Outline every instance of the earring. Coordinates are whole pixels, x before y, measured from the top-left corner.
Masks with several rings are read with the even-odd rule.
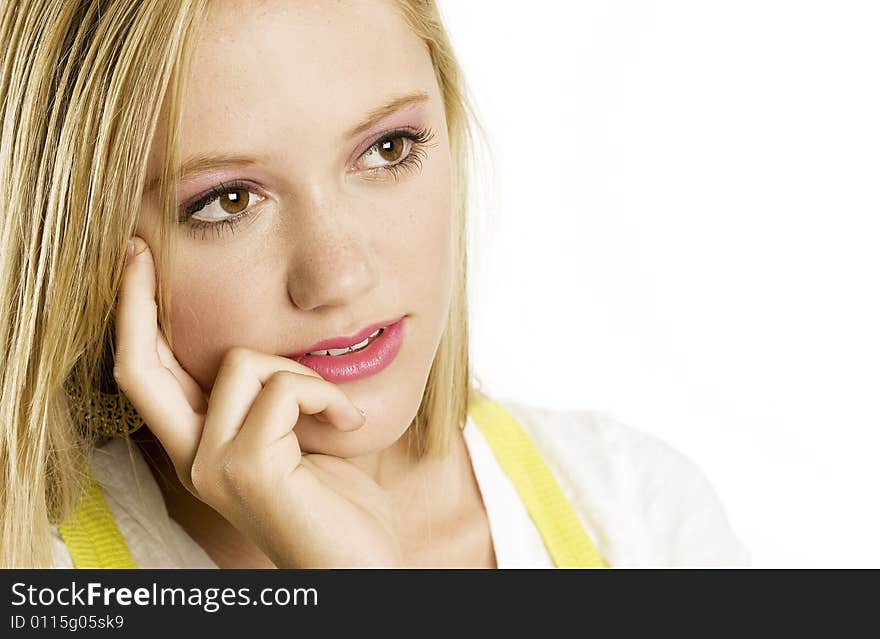
[[[104,437],[123,437],[138,430],[145,423],[134,407],[123,393],[105,393],[95,389],[85,398],[78,392],[68,387],[67,391],[74,407],[75,419],[88,429]]]

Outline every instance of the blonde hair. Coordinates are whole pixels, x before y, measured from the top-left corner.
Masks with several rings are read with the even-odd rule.
[[[0,81],[0,175],[8,196],[0,223],[0,347],[5,365],[0,368],[0,504],[0,567],[52,566],[49,525],[61,523],[71,514],[81,490],[96,438],[77,422],[67,389],[82,396],[111,387],[115,302],[128,238],[134,234],[149,152],[164,104],[169,116],[159,188],[164,218],[157,253],[159,276],[158,302],[160,322],[173,349],[169,318],[170,294],[165,283],[176,215],[176,173],[183,79],[208,0],[103,0],[6,0],[0,10],[0,40],[4,43]],[[444,100],[453,164],[456,270],[448,318],[409,437],[420,455],[445,455],[454,429],[464,426],[472,386],[468,359],[466,206],[473,119],[460,70],[434,0],[393,0],[397,9],[427,46]]]

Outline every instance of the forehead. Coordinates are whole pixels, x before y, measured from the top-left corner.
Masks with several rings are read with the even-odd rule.
[[[265,146],[303,138],[303,133],[340,135],[340,128],[348,128],[388,97],[419,90],[436,95],[433,68],[425,45],[397,11],[392,0],[310,1],[214,0],[199,33],[192,60],[182,114],[184,148],[197,152],[206,149],[218,150],[218,141],[230,137],[230,125],[234,122],[236,142]]]

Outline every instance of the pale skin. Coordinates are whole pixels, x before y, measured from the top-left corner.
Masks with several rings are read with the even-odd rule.
[[[427,49],[387,0],[330,3],[314,1],[213,2],[206,27],[200,34],[182,110],[181,158],[219,154],[253,156],[249,164],[224,164],[181,178],[180,196],[190,218],[177,225],[171,278],[173,353],[157,323],[155,247],[158,241],[159,210],[154,191],[145,193],[137,224],[134,253],[125,266],[118,303],[116,379],[174,465],[155,469],[170,514],[220,567],[445,566],[495,567],[495,558],[483,504],[461,433],[456,431],[449,454],[440,459],[419,459],[408,449],[405,433],[416,413],[446,321],[454,272],[450,153],[443,102]],[[402,348],[392,364],[373,376],[335,384],[286,356],[331,336],[351,335],[368,324],[407,315],[407,329]],[[385,134],[401,130],[432,133],[421,147],[405,136],[376,149]],[[358,127],[367,116],[400,97],[411,97],[366,128]],[[196,210],[190,204],[220,183],[237,185]],[[151,148],[148,180],[159,173],[163,149]],[[233,231],[217,222],[243,214]],[[419,163],[403,164],[410,153]]]

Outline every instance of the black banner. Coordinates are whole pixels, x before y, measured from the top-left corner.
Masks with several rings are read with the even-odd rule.
[[[648,626],[679,630],[695,625],[711,635],[720,628],[768,629],[776,618],[787,629],[808,612],[814,630],[821,627],[820,611],[830,611],[832,589],[820,585],[840,576],[838,571],[783,571],[748,569],[665,570],[621,569],[613,570],[332,570],[1,570],[4,614],[0,628],[2,638],[76,632],[85,636],[156,636],[157,632],[198,628],[201,637],[248,633],[261,637],[288,628],[284,636],[296,636],[298,627],[388,629],[393,636],[443,629],[459,630],[458,637],[471,636],[470,620],[478,619],[540,633],[553,629],[568,634],[566,627],[588,636],[590,629],[610,623],[617,631]],[[869,593],[854,591],[846,595],[847,606],[853,612],[869,610]],[[854,616],[835,617],[833,628],[837,636]]]

